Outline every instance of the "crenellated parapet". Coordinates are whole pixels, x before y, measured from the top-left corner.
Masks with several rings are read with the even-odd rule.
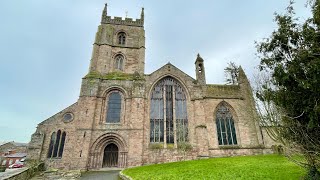
[[[122,17],[117,17],[111,18],[111,16],[105,16],[102,20],[101,24],[112,24],[121,25],[134,26],[143,27],[144,23],[145,22],[141,19],[139,19],[133,20],[132,18],[128,18],[122,19]]]
[[[103,11],[101,20],[101,24],[110,24],[121,25],[134,26],[143,27],[144,25],[144,8],[142,8],[140,19],[133,20],[133,18],[127,18],[127,16],[124,20],[122,17],[116,17],[116,15],[113,19],[112,17],[107,15],[107,4],[105,4],[105,7]]]

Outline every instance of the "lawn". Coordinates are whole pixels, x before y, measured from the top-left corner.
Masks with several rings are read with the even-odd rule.
[[[129,176],[136,180],[141,180],[146,179],[150,180],[171,179],[197,179],[201,180],[226,179],[276,179],[299,179],[306,174],[304,169],[289,161],[284,156],[276,155],[259,155],[255,156],[240,156],[236,157],[214,158],[199,160],[178,162],[145,166],[127,169],[123,171],[124,174]]]

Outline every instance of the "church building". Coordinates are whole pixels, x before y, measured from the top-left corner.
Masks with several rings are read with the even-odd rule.
[[[140,19],[112,17],[107,14],[107,5],[105,5],[96,35],[88,74],[83,77],[79,99],[73,104],[49,118],[38,124],[36,132],[32,135],[27,158],[44,161],[47,167],[66,169],[77,169],[122,168],[151,164],[212,157],[261,154],[267,152],[264,143],[263,132],[257,121],[257,114],[250,84],[243,70],[239,68],[239,83],[235,85],[219,85],[206,83],[205,60],[199,54],[194,57],[195,78],[188,75],[172,64],[166,64],[150,74],[145,74],[145,48],[144,11],[143,7]]]

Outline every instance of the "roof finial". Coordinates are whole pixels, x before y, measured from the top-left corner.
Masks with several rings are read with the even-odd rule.
[[[195,63],[199,62],[203,62],[204,61],[198,52],[197,56],[196,61]]]

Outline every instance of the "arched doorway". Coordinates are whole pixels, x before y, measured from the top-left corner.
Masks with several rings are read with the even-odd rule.
[[[106,133],[97,138],[95,142],[92,144],[91,149],[89,155],[89,160],[87,165],[88,169],[93,169],[106,168],[111,167],[126,168],[127,166],[127,153],[128,155],[127,146],[125,140],[119,135],[115,133]]]
[[[118,157],[119,151],[118,146],[113,143],[111,143],[107,145],[104,150],[103,163],[103,167],[118,167]]]

